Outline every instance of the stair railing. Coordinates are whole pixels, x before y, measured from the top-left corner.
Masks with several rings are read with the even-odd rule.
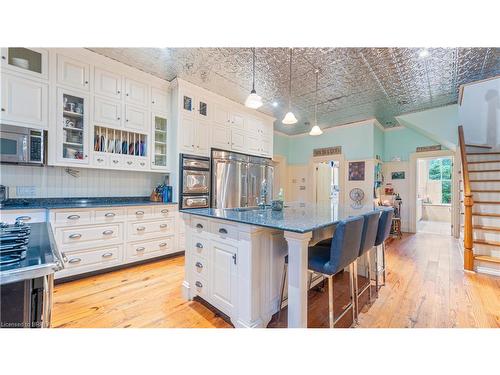
[[[462,175],[464,198],[463,200],[464,204],[464,270],[473,271],[474,262],[473,247],[473,233],[472,216],[473,198],[470,185],[468,166],[466,147],[464,137],[463,126],[459,126],[458,131],[459,143],[461,155],[462,169]]]

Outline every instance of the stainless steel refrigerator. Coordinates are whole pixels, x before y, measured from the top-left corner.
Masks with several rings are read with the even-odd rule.
[[[271,159],[253,156],[232,152],[216,150],[212,150],[212,188],[211,192],[213,208],[224,208],[247,207],[262,205],[269,205],[273,196],[273,187],[274,167]]]

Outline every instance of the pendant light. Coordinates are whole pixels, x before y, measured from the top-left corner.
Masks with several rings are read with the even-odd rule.
[[[283,124],[287,125],[291,125],[297,123],[297,119],[291,110],[291,97],[292,77],[292,53],[293,49],[291,48],[290,47],[290,51],[289,72],[289,100],[288,111],[282,121]]]
[[[318,93],[318,80],[319,70],[317,69],[315,70],[316,78],[316,85],[315,100],[314,119],[314,124],[309,133],[309,135],[313,136],[317,136],[322,134],[323,132],[319,126],[317,124],[317,107],[318,99],[317,101]]]
[[[263,105],[262,100],[260,96],[256,94],[255,85],[255,63],[256,57],[255,48],[253,48],[253,81],[251,93],[250,93],[245,102],[245,106],[249,108],[256,109],[262,106]]]

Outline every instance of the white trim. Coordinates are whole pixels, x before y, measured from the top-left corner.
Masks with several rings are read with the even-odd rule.
[[[311,192],[309,193],[311,202],[316,203],[316,171],[315,164],[328,161],[338,161],[340,165],[339,166],[339,188],[341,193],[339,195],[339,204],[342,208],[345,204],[345,191],[347,184],[347,173],[345,173],[346,169],[346,160],[343,154],[338,154],[336,155],[311,157],[307,165],[310,172],[309,181],[310,179]]]
[[[478,273],[492,275],[496,276],[500,276],[500,269],[496,269],[488,267],[480,266],[476,266],[474,270]]]
[[[469,86],[471,86],[477,84],[483,83],[487,81],[498,79],[500,79],[500,75],[496,76],[495,76],[480,80],[463,84],[459,86],[459,94],[457,103],[460,107],[461,106],[463,99],[464,89]]]
[[[399,130],[408,129],[408,128],[402,125],[400,125],[398,126],[386,128],[385,129],[384,131],[386,132]]]
[[[324,134],[325,133],[334,131],[338,128],[343,127],[353,127],[365,125],[369,124],[373,124],[377,120],[374,118],[370,118],[361,121],[348,123],[337,125],[331,126],[326,128],[322,128]],[[308,132],[307,131],[303,133],[293,134],[288,135],[288,134],[280,132],[281,131],[273,130],[275,131],[292,138],[307,136],[309,136]]]

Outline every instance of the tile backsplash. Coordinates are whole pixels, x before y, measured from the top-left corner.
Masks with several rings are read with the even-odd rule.
[[[154,187],[163,182],[165,174],[157,173],[88,169],[79,169],[75,168],[78,172],[78,177],[74,177],[66,172],[66,167],[40,167],[30,166],[0,165],[0,184],[8,186],[10,198],[34,198],[57,197],[136,196],[148,196]]]

